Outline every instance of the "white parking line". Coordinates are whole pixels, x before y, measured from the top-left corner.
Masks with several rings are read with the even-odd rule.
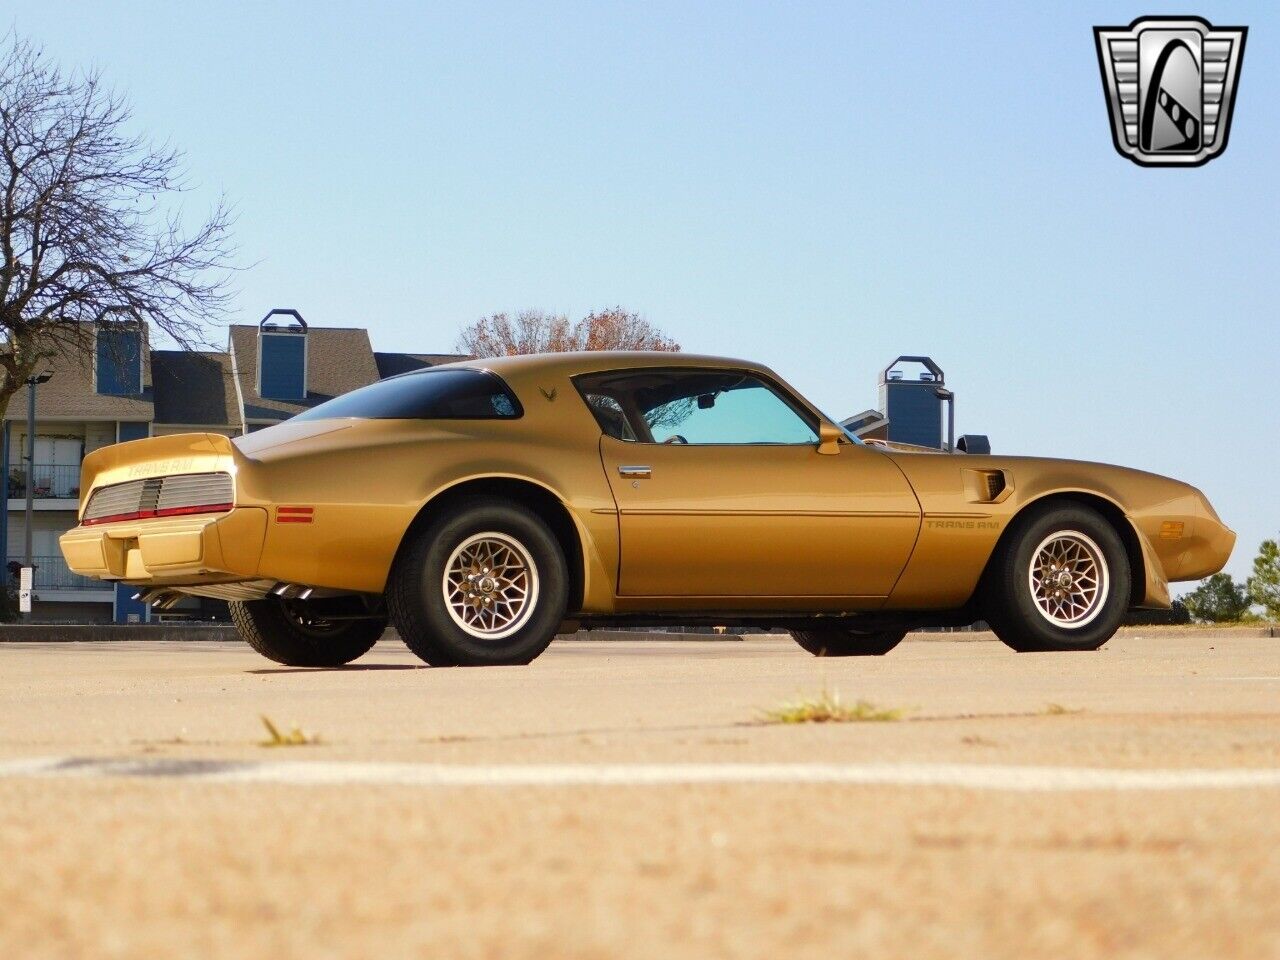
[[[1258,681],[1275,682],[1280,681],[1280,677],[1274,676],[1256,676],[1252,677],[1219,677],[1217,678],[1209,677],[1205,679],[1216,679],[1224,681],[1237,681],[1260,682]]]
[[[765,763],[757,764],[577,764],[472,766],[406,763],[327,761],[249,761],[202,759],[120,759],[50,757],[0,761],[0,777],[177,779],[206,783],[318,785],[397,785],[423,787],[550,787],[755,784],[937,786],[985,790],[1038,792],[1280,788],[1280,768],[1242,769],[1130,769],[906,763],[894,764]]]

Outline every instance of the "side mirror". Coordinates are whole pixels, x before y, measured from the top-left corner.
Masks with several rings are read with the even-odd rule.
[[[819,427],[819,442],[817,448],[817,453],[825,455],[834,455],[840,453],[839,444],[845,437],[843,430],[833,424],[821,423]]]

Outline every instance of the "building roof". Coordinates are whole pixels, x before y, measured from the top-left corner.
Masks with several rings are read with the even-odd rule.
[[[305,333],[306,397],[300,401],[262,397],[258,390],[260,326],[240,324],[229,326],[227,351],[152,350],[143,336],[142,391],[131,397],[96,392],[94,336],[64,349],[64,355],[53,360],[54,378],[39,388],[37,418],[47,420],[150,421],[164,426],[241,428],[284,420],[332,398],[387,377],[452,363],[470,363],[517,377],[575,373],[618,368],[708,366],[721,368],[766,370],[759,365],[731,359],[679,353],[598,351],[501,357],[479,359],[459,353],[374,352],[364,328],[308,327]],[[25,418],[26,389],[18,390],[5,414],[8,420]]]
[[[444,364],[475,359],[470,354],[425,354],[390,352],[375,352],[374,357],[380,378],[384,378]]]
[[[258,392],[258,343],[259,327],[255,325],[231,325],[229,335],[229,345],[243,401],[245,422],[275,421],[287,418],[344,393],[381,379],[366,329],[312,327],[307,330],[307,348],[306,399],[298,401],[263,398]]]
[[[154,408],[148,348],[143,337],[142,376],[142,393],[132,395],[111,395],[98,393],[95,389],[95,351],[93,337],[88,334],[80,344],[60,344],[60,353],[48,363],[54,374],[51,379],[37,388],[37,419],[151,421],[154,415]],[[25,420],[27,408],[27,389],[24,385],[11,398],[4,415],[6,420]]]
[[[888,426],[888,419],[879,410],[869,409],[841,420],[840,425],[856,436],[861,437]]]
[[[151,355],[155,418],[156,423],[169,424],[220,426],[239,425],[241,421],[231,369],[230,355],[225,352],[191,352],[179,350],[152,350]]]

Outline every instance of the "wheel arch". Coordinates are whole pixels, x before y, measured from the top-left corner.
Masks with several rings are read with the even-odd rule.
[[[1012,516],[992,548],[970,603],[974,602],[991,566],[1015,533],[1017,522],[1033,509],[1040,509],[1050,504],[1083,506],[1093,509],[1102,515],[1115,530],[1125,548],[1130,567],[1130,607],[1141,605],[1148,593],[1148,574],[1145,554],[1137,532],[1119,504],[1109,498],[1094,491],[1072,489],[1048,492],[1022,504]]]
[[[415,534],[461,499],[487,496],[514,501],[530,509],[548,524],[561,547],[570,575],[568,611],[573,612],[582,606],[585,588],[583,535],[565,503],[558,494],[548,487],[529,478],[506,475],[484,475],[460,480],[434,493],[422,506],[403,534],[392,563],[393,568]]]

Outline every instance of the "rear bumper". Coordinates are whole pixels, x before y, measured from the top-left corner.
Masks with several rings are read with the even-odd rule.
[[[112,581],[118,580],[141,585],[193,584],[252,579],[258,568],[267,529],[267,510],[256,507],[242,507],[223,514],[140,520],[74,528],[60,537],[60,546],[70,568],[77,574]]]

